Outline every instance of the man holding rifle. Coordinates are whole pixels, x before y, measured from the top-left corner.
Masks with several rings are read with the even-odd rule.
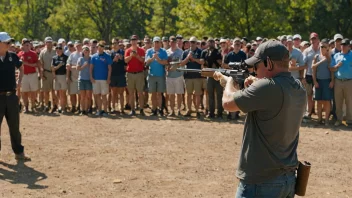
[[[249,197],[294,197],[296,180],[295,171],[299,163],[297,157],[297,149],[299,137],[299,128],[304,114],[307,101],[305,89],[299,80],[295,80],[291,75],[288,69],[289,61],[289,52],[286,47],[278,41],[270,40],[259,46],[254,56],[246,60],[246,64],[253,67],[256,72],[257,78],[251,77],[247,78],[245,82],[246,89],[241,90],[237,90],[233,84],[232,78],[225,76],[218,72],[214,73],[214,78],[226,82],[222,100],[224,109],[230,111],[241,111],[248,113],[244,128],[243,143],[236,176],[241,180],[238,186],[236,198]]]

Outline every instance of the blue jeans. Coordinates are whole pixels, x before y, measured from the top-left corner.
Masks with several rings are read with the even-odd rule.
[[[295,195],[295,185],[296,181],[295,172],[291,172],[280,176],[270,181],[258,184],[247,184],[245,183],[241,180],[239,184],[237,189],[236,198],[254,198],[258,197],[263,198],[293,198]]]

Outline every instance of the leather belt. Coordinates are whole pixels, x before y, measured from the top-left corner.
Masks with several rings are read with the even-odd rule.
[[[126,73],[136,74],[144,72],[145,71],[141,71],[137,72],[128,72]]]
[[[16,92],[17,91],[0,91],[0,96],[10,96]]]
[[[34,73],[29,73],[23,75],[29,75],[38,73],[36,72],[32,72]]]

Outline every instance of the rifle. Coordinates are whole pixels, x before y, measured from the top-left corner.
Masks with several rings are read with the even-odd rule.
[[[204,77],[209,77],[213,78],[213,76],[215,72],[219,72],[226,76],[229,76],[233,78],[234,82],[240,85],[241,89],[244,87],[244,81],[250,74],[248,71],[244,70],[239,70],[221,69],[210,68],[196,69],[192,69],[178,68],[175,70],[180,71],[187,72],[191,72],[202,73],[200,74]]]

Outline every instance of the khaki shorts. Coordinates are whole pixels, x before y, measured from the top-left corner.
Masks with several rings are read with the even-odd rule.
[[[106,80],[95,80],[95,83],[91,84],[93,85],[93,94],[97,94],[106,95],[109,93],[109,86]]]
[[[69,89],[69,95],[79,94],[79,91],[78,86],[79,82],[77,81],[71,81],[69,84],[68,91]]]
[[[137,92],[143,92],[144,88],[145,82],[144,72],[139,72],[141,73],[132,74],[134,73],[127,73],[127,87],[129,92],[132,93],[135,91],[133,90],[137,90]]]
[[[56,75],[54,82],[54,89],[55,91],[62,90],[67,90],[68,85],[67,87],[66,75]]]
[[[306,91],[308,96],[312,96],[313,94],[313,84],[306,83],[305,86]]]
[[[202,93],[203,79],[201,78],[196,78],[194,79],[185,79],[186,88],[187,94],[192,94],[194,93],[196,95],[201,95]]]
[[[166,81],[166,86],[167,94],[184,94],[184,77],[182,76],[175,78],[167,78]]]
[[[43,75],[45,75],[43,76],[47,78],[44,81],[42,78],[41,83],[41,91],[46,92],[51,91],[53,88],[53,76],[51,72],[44,71]]]
[[[34,92],[38,90],[39,83],[38,78],[38,74],[36,71],[35,73],[27,74],[28,75],[23,75],[21,86],[21,92]]]
[[[207,78],[203,78],[202,81],[202,89],[206,91],[207,89]]]

